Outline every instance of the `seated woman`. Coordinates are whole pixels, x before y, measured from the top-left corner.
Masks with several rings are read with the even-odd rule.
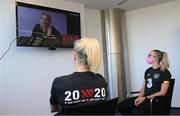
[[[52,43],[54,47],[61,46],[62,46],[63,42],[63,38],[62,35],[53,25],[51,15],[46,12],[42,12],[40,16],[40,20],[39,24],[36,24],[33,29],[32,32],[31,38],[28,43],[29,46],[52,46]]]
[[[102,101],[107,99],[107,84],[105,80],[102,75],[98,74],[97,72],[99,68],[100,62],[100,48],[99,44],[97,40],[92,38],[84,38],[76,41],[75,40],[73,54],[74,58],[75,72],[69,75],[58,77],[54,80],[52,85],[51,92],[50,103],[52,107],[52,112],[60,112],[57,114],[63,114],[65,106],[69,105],[85,103],[89,102],[93,102]]]
[[[169,65],[168,61],[168,57],[166,53],[159,50],[152,50],[149,54],[147,59],[147,63],[151,64],[152,66],[145,71],[144,80],[143,86],[142,87],[140,91],[140,93],[138,97],[135,97],[129,98],[123,101],[118,104],[118,109],[121,114],[129,115],[132,114],[143,115],[150,114],[150,99],[156,96],[161,96],[166,95],[169,85],[170,80],[171,78],[171,74],[168,70]],[[156,107],[161,107],[161,106],[157,104]]]

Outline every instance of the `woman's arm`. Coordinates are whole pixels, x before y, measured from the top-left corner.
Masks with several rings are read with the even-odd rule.
[[[61,106],[59,105],[51,105],[51,113],[56,112],[60,112],[61,110]]]
[[[134,105],[138,106],[140,104],[144,102],[145,98],[144,96],[143,98],[145,91],[144,93],[145,89],[145,79],[142,86],[142,88],[140,89],[140,93],[138,97],[138,98],[135,99],[134,104]]]
[[[138,97],[143,97],[144,96],[145,88],[145,79],[143,83],[143,84],[140,90],[140,93]]]
[[[150,99],[156,96],[162,96],[166,95],[167,92],[169,87],[169,81],[167,81],[163,83],[162,82],[161,89],[160,91],[149,96],[146,97],[149,99]]]

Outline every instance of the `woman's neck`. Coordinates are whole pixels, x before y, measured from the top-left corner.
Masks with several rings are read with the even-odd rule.
[[[158,63],[154,63],[152,66],[153,69],[156,69],[160,67],[160,64]]]
[[[75,69],[77,73],[78,72],[85,72],[90,71],[88,67],[87,69],[87,66],[80,65],[76,65]]]

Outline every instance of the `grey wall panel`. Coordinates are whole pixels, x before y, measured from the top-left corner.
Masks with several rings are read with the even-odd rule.
[[[125,50],[124,47],[128,48],[127,47],[126,45],[122,45],[127,43],[128,42],[122,40],[127,38],[125,38],[126,32],[124,27],[123,29],[124,24],[121,23],[123,23],[125,14],[123,10],[117,8],[113,9],[107,9],[103,11],[101,11],[102,28],[105,39],[104,48],[106,52],[106,58],[105,63],[107,67],[108,68],[104,68],[108,71],[107,72],[109,87],[110,98],[120,97],[120,101],[124,99],[127,93],[127,85],[128,85],[127,81],[130,81],[126,78],[127,76],[126,70],[128,70],[127,66],[124,66],[127,64],[128,54],[126,54],[123,53],[127,53],[123,51]],[[126,61],[125,59],[124,55],[126,55]]]

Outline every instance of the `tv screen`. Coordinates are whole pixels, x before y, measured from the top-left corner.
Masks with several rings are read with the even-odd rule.
[[[16,2],[16,23],[17,41],[17,46],[22,46],[43,47],[65,47],[72,48],[73,46],[73,42],[81,37],[80,24],[80,13],[67,11],[63,10],[46,7],[29,4],[24,3]]]

